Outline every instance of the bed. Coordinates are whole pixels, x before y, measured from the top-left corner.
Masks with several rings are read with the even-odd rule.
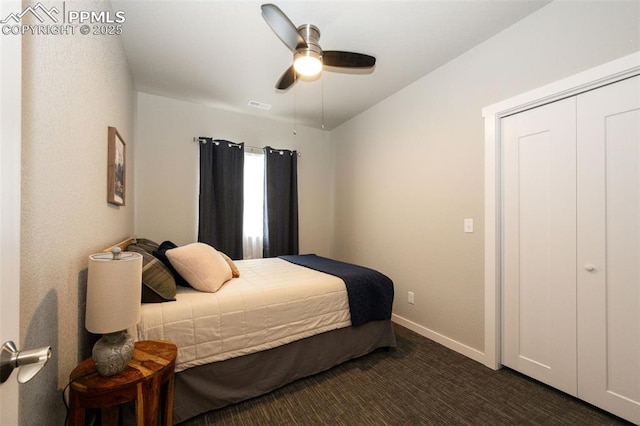
[[[137,340],[170,340],[178,346],[173,422],[178,423],[202,413],[264,394],[303,377],[315,374],[379,348],[395,347],[395,338],[390,320],[393,291],[391,280],[376,271],[312,255],[233,261],[209,246],[199,243],[179,247],[169,242],[159,244],[143,239],[133,239],[119,244],[123,249],[144,254],[143,292],[140,323],[128,331]],[[150,283],[152,274],[166,278],[171,275],[177,284],[165,286]],[[225,275],[204,287],[198,280],[218,275],[222,269]],[[194,266],[194,258],[200,257],[195,248],[216,257],[210,259],[205,256]],[[216,262],[218,270],[211,269],[211,264]],[[169,271],[159,272],[164,267]]]

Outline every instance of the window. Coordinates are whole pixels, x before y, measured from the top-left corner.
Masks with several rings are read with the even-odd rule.
[[[263,258],[263,230],[264,188],[264,154],[245,151],[244,158],[244,202],[243,225],[243,253],[244,259]]]

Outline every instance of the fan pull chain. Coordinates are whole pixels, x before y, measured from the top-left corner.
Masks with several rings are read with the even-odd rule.
[[[321,129],[323,130],[325,129],[324,110],[324,78],[321,76],[321,124]]]
[[[293,134],[294,136],[297,135],[296,125],[296,121],[297,97],[297,87],[298,86],[294,87],[294,92],[293,119]]]

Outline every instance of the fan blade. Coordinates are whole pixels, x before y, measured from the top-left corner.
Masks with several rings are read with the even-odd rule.
[[[323,64],[327,66],[350,68],[370,68],[374,66],[376,62],[376,58],[369,55],[351,52],[339,51],[323,51]]]
[[[276,84],[276,88],[280,90],[286,90],[295,83],[297,78],[293,65],[285,71]]]
[[[283,12],[278,7],[273,4],[263,4],[261,7],[263,18],[273,31],[289,49],[295,52],[297,48],[304,47],[304,48],[308,47],[303,37],[298,32],[295,26]]]

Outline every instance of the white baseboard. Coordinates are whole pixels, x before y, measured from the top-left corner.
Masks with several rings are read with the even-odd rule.
[[[392,313],[392,321],[438,343],[452,350],[468,357],[480,363],[485,364],[485,354],[478,350],[470,347],[450,338],[411,321]]]

